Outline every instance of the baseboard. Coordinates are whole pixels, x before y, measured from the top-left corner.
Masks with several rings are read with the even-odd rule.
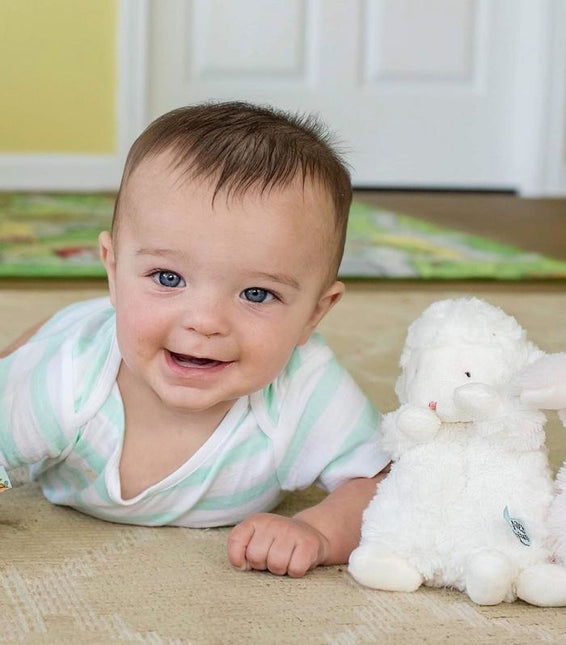
[[[0,155],[0,190],[65,191],[112,191],[118,188],[123,167],[123,160],[116,155],[70,155],[58,154],[32,155],[26,154]]]

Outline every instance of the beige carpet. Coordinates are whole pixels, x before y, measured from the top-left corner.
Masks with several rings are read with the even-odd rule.
[[[367,591],[354,583],[343,567],[320,568],[299,581],[260,573],[233,572],[225,558],[226,529],[199,530],[130,527],[106,523],[47,503],[33,484],[25,483],[0,496],[0,642],[101,644],[129,642],[159,644],[303,643],[349,645],[361,643],[409,644],[464,643],[566,643],[566,609],[539,609],[519,603],[488,608],[475,606],[461,594],[447,590],[422,589],[412,595]],[[397,372],[397,360],[407,326],[432,300],[462,293],[462,288],[503,307],[529,329],[531,338],[547,351],[566,349],[566,290],[540,287],[461,285],[453,292],[450,286],[382,286],[351,286],[348,295],[322,326],[331,344],[374,402],[385,412],[396,406],[393,385]],[[0,345],[12,339],[20,330],[64,304],[104,293],[101,288],[73,286],[0,288]],[[548,433],[554,467],[566,456],[566,433],[552,416]],[[291,513],[317,498],[318,492],[311,490],[289,497],[281,512]]]

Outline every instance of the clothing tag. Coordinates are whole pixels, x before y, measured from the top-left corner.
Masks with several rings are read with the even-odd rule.
[[[510,517],[507,505],[503,513],[504,518],[511,528],[513,532],[523,545],[530,547],[531,541],[527,533],[525,528],[522,523],[518,520],[514,518]]]
[[[7,473],[4,467],[0,466],[0,492],[2,492],[13,487],[10,481]]]

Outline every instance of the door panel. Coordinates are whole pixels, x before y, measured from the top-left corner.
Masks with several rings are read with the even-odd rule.
[[[291,110],[318,112],[342,142],[357,186],[472,187],[495,188],[514,186],[514,169],[512,161],[515,41],[513,0],[284,0],[170,0],[151,4],[149,107],[152,118],[176,106],[212,99],[239,99],[272,104]]]

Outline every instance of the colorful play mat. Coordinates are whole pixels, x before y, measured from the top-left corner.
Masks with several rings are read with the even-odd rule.
[[[342,278],[393,279],[482,279],[505,280],[532,279],[566,279],[566,262],[498,243],[489,239],[437,226],[424,220],[356,202],[352,206],[345,254],[340,273]],[[105,272],[98,258],[97,238],[100,231],[109,228],[114,204],[114,194],[72,194],[0,193],[0,277],[68,278],[103,277]]]

